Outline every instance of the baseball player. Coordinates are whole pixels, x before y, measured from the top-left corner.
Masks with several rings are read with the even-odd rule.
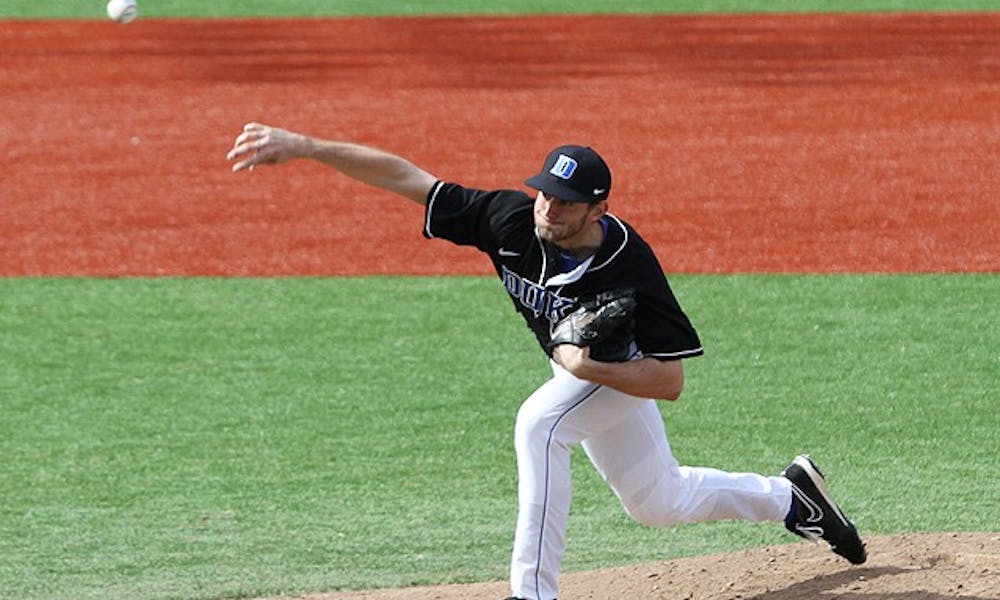
[[[684,385],[683,360],[703,354],[699,337],[679,305],[652,250],[629,224],[607,211],[612,175],[604,160],[590,147],[570,145],[556,148],[547,156],[539,173],[524,181],[535,195],[513,190],[479,190],[439,179],[403,158],[371,147],[313,137],[253,122],[244,126],[228,156],[235,172],[298,158],[314,159],[355,179],[393,192],[425,206],[423,235],[478,249],[488,255],[507,294],[549,358],[553,375],[523,402],[517,414],[514,433],[518,478],[518,512],[510,570],[511,600],[555,600],[571,496],[570,454],[573,446],[579,444],[633,519],[649,526],[722,519],[783,522],[790,531],[812,540],[825,540],[836,553],[857,565],[866,561],[866,550],[854,527],[830,496],[822,473],[807,456],[797,456],[779,477],[683,466],[673,456],[655,399],[677,400]],[[581,305],[619,289],[630,289],[635,301],[631,329],[597,344],[551,343],[553,329]]]

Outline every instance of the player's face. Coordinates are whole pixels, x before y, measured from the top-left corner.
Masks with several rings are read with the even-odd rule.
[[[591,204],[565,201],[538,191],[534,205],[534,221],[540,237],[544,240],[568,248],[572,247],[575,241],[581,240],[585,236],[587,226],[596,221],[606,212],[604,203]]]

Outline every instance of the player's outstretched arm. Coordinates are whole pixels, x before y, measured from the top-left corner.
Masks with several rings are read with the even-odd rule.
[[[247,123],[226,157],[230,160],[237,160],[232,167],[233,171],[252,170],[258,165],[267,164],[274,165],[298,158],[312,159],[327,165],[356,180],[397,193],[420,204],[425,204],[427,195],[437,178],[403,158],[371,147],[345,142],[326,140],[258,123]]]

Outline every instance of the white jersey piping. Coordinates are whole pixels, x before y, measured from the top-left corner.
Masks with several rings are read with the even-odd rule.
[[[438,181],[435,185],[427,204],[424,233],[430,238],[434,238],[435,237],[431,231],[431,215],[433,210],[433,206],[437,196],[444,184],[444,181]]]
[[[617,217],[609,213],[606,216],[613,220],[621,229],[623,233],[623,240],[619,248],[605,261],[599,265],[595,266],[590,269],[592,271],[596,271],[606,266],[616,258],[625,248],[629,240],[629,236],[627,228],[624,225]]]
[[[703,347],[698,347],[698,348],[689,350],[667,353],[644,353],[644,356],[656,358],[682,358],[688,356],[699,354],[703,352]]]

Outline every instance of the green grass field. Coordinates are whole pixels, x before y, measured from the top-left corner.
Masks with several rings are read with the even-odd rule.
[[[231,598],[287,592],[505,578],[515,508],[514,460],[509,433],[519,401],[547,376],[544,360],[493,278],[103,279],[0,279],[0,378],[4,408],[0,439],[4,485],[0,489],[0,587],[9,598]],[[1000,512],[996,383],[1000,379],[999,278],[992,275],[854,276],[686,276],[674,278],[675,288],[702,333],[708,355],[689,361],[686,397],[662,407],[677,455],[685,462],[776,473],[795,452],[810,451],[825,466],[840,497],[866,531],[997,530]],[[632,524],[579,453],[566,568],[571,570],[794,541],[778,526],[718,522],[655,531]]]
[[[1000,0],[764,0],[680,0],[668,2],[661,0],[632,0],[623,3],[619,0],[501,0],[487,3],[478,3],[461,0],[427,0],[420,2],[405,0],[299,0],[295,2],[276,2],[272,0],[222,0],[215,2],[188,0],[139,0],[141,14],[150,17],[302,16],[355,15],[491,14],[598,13],[689,13],[915,11],[990,11],[1000,9]],[[81,2],[77,0],[59,0],[42,3],[34,0],[5,0],[0,12],[0,17],[23,18],[104,18],[104,1]]]

